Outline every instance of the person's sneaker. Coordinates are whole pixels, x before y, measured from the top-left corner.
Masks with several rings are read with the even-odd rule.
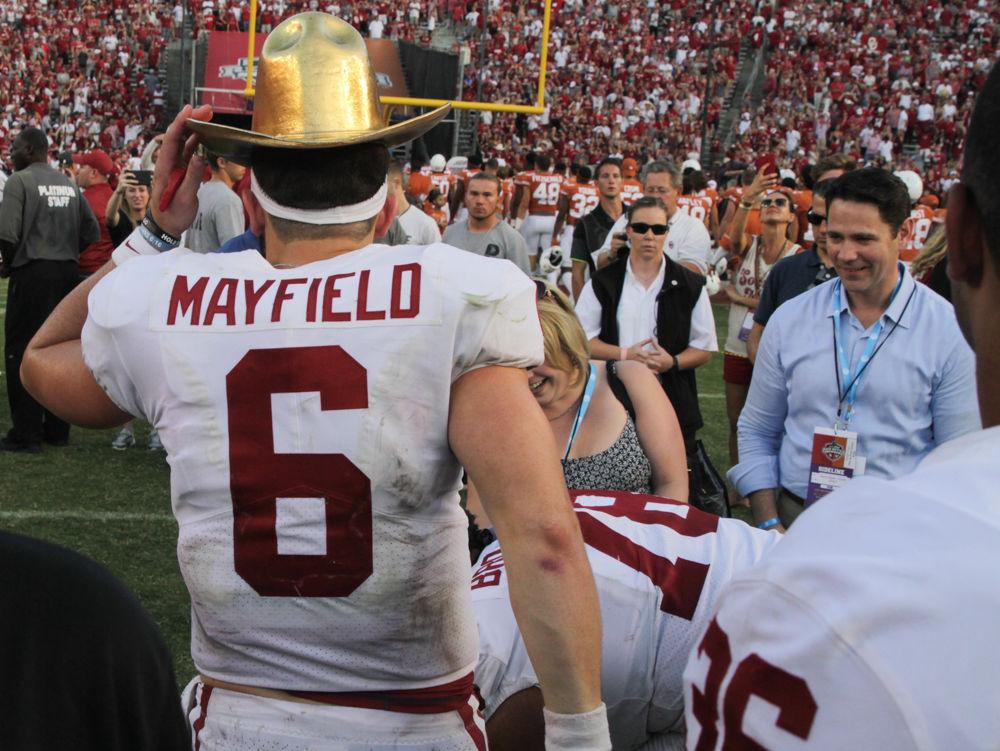
[[[147,449],[151,451],[161,451],[165,449],[159,437],[158,432],[154,427],[149,433]]]
[[[132,432],[123,428],[110,446],[115,450],[124,450],[134,445],[135,443],[135,439]]]

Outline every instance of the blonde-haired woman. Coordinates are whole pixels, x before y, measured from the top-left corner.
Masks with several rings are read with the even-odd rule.
[[[124,171],[120,180],[107,205],[105,219],[113,245],[117,246],[121,244],[141,221],[150,203],[150,191],[149,180],[151,175],[147,172]],[[134,421],[130,420],[123,425],[110,446],[116,450],[124,450],[135,445]],[[164,450],[156,428],[152,428],[149,434],[147,446],[149,450],[156,451]]]
[[[528,372],[529,387],[547,417],[563,459],[567,487],[575,489],[614,490],[649,493],[687,502],[688,498],[688,475],[683,439],[674,410],[656,378],[644,364],[636,361],[590,362],[588,340],[567,298],[555,287],[539,281],[538,312],[544,336],[545,362]],[[474,489],[470,484],[469,507],[481,526],[486,526]]]

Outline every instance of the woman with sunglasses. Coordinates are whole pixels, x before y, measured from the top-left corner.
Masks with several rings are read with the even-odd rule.
[[[540,296],[538,310],[544,337],[545,363],[528,371],[529,387],[545,414],[562,455],[567,488],[643,492],[687,502],[688,498],[687,462],[681,430],[670,401],[647,366],[637,361],[590,361],[588,340],[569,300],[555,287],[538,279]],[[474,487],[469,484],[469,509],[483,527],[483,516]]]
[[[776,174],[760,171],[747,188],[734,218],[730,231],[731,251],[729,283],[725,288],[730,304],[723,373],[729,429],[729,453],[732,466],[738,463],[737,422],[746,400],[753,367],[747,355],[746,343],[753,325],[753,313],[759,303],[764,283],[773,265],[782,258],[799,252],[801,247],[788,238],[798,229],[794,203],[791,192],[782,188],[774,189],[778,179]],[[757,235],[745,234],[748,213],[759,198],[761,233]],[[747,505],[746,499],[737,499],[737,505]]]

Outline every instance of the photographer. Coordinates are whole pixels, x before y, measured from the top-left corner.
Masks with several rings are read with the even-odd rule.
[[[116,247],[124,242],[141,221],[150,202],[151,171],[127,171],[122,173],[119,183],[107,204],[105,219],[112,242]],[[111,445],[114,450],[124,450],[135,445],[134,420],[129,420],[124,424]],[[151,428],[148,439],[147,448],[152,451],[164,450],[156,428]]]
[[[147,209],[150,198],[149,190],[151,179],[151,171],[126,171],[122,175],[118,185],[107,204],[105,217],[106,225],[111,236],[112,244],[116,247],[122,243],[140,222]]]

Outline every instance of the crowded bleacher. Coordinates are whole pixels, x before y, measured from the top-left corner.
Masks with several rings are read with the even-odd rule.
[[[542,115],[480,114],[478,148],[489,157],[515,157],[526,149],[540,149],[571,162],[576,156],[592,163],[608,153],[646,161],[658,156],[673,158],[718,147],[718,162],[729,156],[750,164],[758,153],[777,152],[779,166],[796,171],[827,153],[845,152],[859,159],[920,172],[928,190],[940,194],[952,182],[973,95],[995,54],[1000,12],[995,4],[901,2],[870,15],[861,4],[726,2],[675,2],[664,5],[637,0],[591,5],[572,0],[553,3],[548,53],[546,110]],[[193,36],[214,30],[247,30],[249,4],[188,0],[186,4],[117,1],[108,6],[54,1],[45,4],[0,2],[4,23],[0,43],[10,52],[0,69],[0,135],[7,137],[25,123],[40,126],[60,151],[107,150],[118,165],[141,151],[160,127],[165,87],[159,64],[166,42],[185,27]],[[539,70],[542,11],[541,3],[489,4],[485,17],[476,4],[457,2],[282,2],[260,3],[256,28],[266,32],[282,19],[300,10],[319,9],[341,16],[371,37],[431,43],[442,32],[470,51],[462,98],[525,104],[534,101]],[[763,64],[758,90],[729,101],[741,67]],[[725,108],[734,110],[728,131],[718,130]],[[704,98],[710,65],[712,91]],[[701,144],[705,119],[709,144]]]

